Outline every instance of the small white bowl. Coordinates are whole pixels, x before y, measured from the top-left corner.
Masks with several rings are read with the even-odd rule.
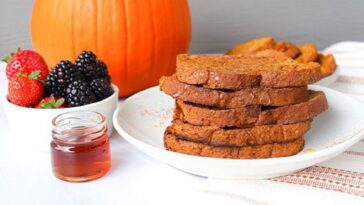
[[[1,98],[4,109],[4,111],[11,129],[13,135],[11,141],[29,150],[39,152],[50,152],[49,144],[52,139],[51,135],[52,123],[52,119],[56,116],[65,112],[80,111],[94,111],[102,114],[107,118],[108,131],[108,135],[111,136],[113,129],[112,117],[118,102],[118,86],[112,85],[114,92],[111,96],[101,101],[86,105],[77,107],[57,109],[43,109],[29,108],[18,106],[9,102],[5,96]]]

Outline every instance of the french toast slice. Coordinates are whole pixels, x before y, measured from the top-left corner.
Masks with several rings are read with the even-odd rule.
[[[300,50],[292,43],[288,42],[277,42],[274,47],[275,50],[282,52],[287,56],[291,58],[295,58],[296,57],[300,54]]]
[[[316,61],[318,57],[318,52],[316,46],[313,44],[303,44],[298,47],[301,52],[301,53],[295,60],[299,62],[305,63],[312,62]]]
[[[258,38],[254,39],[238,44],[231,49],[225,54],[228,55],[233,55],[240,54],[238,55],[244,54],[248,54],[263,50],[269,49],[273,49],[275,45],[275,42],[273,38],[271,37],[260,37],[262,38]]]
[[[226,109],[216,108],[198,105],[178,100],[176,101],[176,105],[174,113],[174,119],[187,122],[193,125],[204,126],[227,127],[240,127],[275,124],[291,124],[311,120],[319,114],[327,110],[328,106],[327,100],[324,93],[321,91],[310,91],[309,100],[297,104],[279,107],[271,107],[249,106],[240,108]]]
[[[249,88],[233,91],[214,90],[199,86],[191,85],[178,81],[175,76],[163,76],[160,80],[160,88],[162,91],[176,99],[197,104],[222,108],[237,108],[251,105],[282,106],[289,105],[307,101],[309,98],[309,92],[306,86],[287,88],[267,88],[263,87],[253,88]]]
[[[301,151],[304,145],[304,140],[302,136],[290,142],[280,143],[275,143],[262,145],[246,146],[237,146],[233,147],[225,146],[213,146],[201,143],[192,142],[179,138],[172,134],[166,133],[164,136],[164,145],[166,149],[172,151],[190,155],[194,155],[198,156],[220,158],[243,159],[253,159],[264,158],[283,157],[290,156],[296,154]]]
[[[167,127],[167,132],[186,140],[196,142],[207,144],[213,146],[241,146],[260,145],[274,143],[282,143],[291,141],[303,136],[310,128],[310,121],[307,121],[294,124],[282,125],[277,124],[273,125],[266,125],[243,128],[221,128],[213,126],[198,126],[187,123],[180,120],[174,120],[171,126]]]
[[[213,89],[222,89],[237,90],[249,87],[269,87],[276,88],[304,86],[308,84],[313,83],[321,79],[320,65],[314,62],[306,63],[300,63],[288,57],[275,55],[275,56],[260,55],[256,56],[252,55],[233,55],[217,56],[195,55],[179,54],[177,58],[176,76],[179,81],[189,84],[198,85]]]
[[[321,75],[324,77],[326,77],[332,74],[336,71],[336,67],[337,67],[335,59],[333,55],[331,54],[326,55],[322,54],[319,54],[318,57],[318,62],[320,63],[321,69]]]

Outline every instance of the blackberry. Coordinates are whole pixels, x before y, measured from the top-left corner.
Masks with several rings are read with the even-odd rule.
[[[96,98],[95,95],[90,88],[88,83],[86,81],[82,80],[76,80],[69,84],[66,90],[66,102],[68,103],[69,107],[73,107],[80,106],[93,103],[94,102],[96,102]]]
[[[57,97],[65,97],[66,95],[66,89],[68,85],[69,84],[74,81],[77,80],[83,79],[83,77],[81,71],[73,64],[69,61],[60,61],[50,73],[48,74],[47,79],[45,85],[46,94],[48,95],[53,94]]]
[[[106,64],[102,61],[101,60],[97,60],[96,64],[95,62],[94,70],[95,68],[94,73],[94,78],[92,79],[102,78],[106,78],[110,81],[111,78],[110,78]]]
[[[98,78],[100,79],[95,79],[90,82],[90,86],[92,91],[95,93],[97,100],[102,100],[108,97],[113,94],[114,91],[113,90],[110,84],[110,80],[107,78]]]
[[[111,78],[110,77],[107,68],[103,61],[97,60],[95,64],[90,65],[86,66],[83,70],[83,74],[85,75],[87,81],[90,82],[95,79],[104,78],[108,79],[110,81]]]
[[[83,51],[77,58],[75,62],[76,65],[82,70],[86,69],[88,65],[89,66],[92,65],[96,63],[96,55],[91,51]]]

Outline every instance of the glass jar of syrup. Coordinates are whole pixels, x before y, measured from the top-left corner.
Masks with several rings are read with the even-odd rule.
[[[111,169],[111,164],[109,142],[109,138],[107,135],[107,126],[105,117],[97,112],[85,111],[81,111],[77,112],[70,112],[59,115],[52,120],[53,127],[52,132],[51,153],[53,172],[56,177],[62,180],[73,182],[80,182],[92,180],[102,177]]]

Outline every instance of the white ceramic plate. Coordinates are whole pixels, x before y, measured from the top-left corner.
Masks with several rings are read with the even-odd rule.
[[[157,159],[164,161],[172,166],[187,172],[198,175],[215,178],[234,179],[259,179],[285,175],[305,168],[334,157],[344,151],[360,139],[364,131],[364,106],[359,102],[341,93],[325,87],[314,85],[309,89],[325,91],[329,104],[329,110],[317,117],[312,124],[312,129],[306,134],[304,150],[294,156],[279,158],[249,160],[239,159],[223,159],[186,155],[165,150],[163,146],[163,135],[165,128],[169,125],[172,118],[172,111],[174,104],[173,99],[160,91],[158,87],[154,87],[141,92],[130,97],[121,104],[114,114],[113,119],[114,126],[121,136],[136,147],[147,154]]]

